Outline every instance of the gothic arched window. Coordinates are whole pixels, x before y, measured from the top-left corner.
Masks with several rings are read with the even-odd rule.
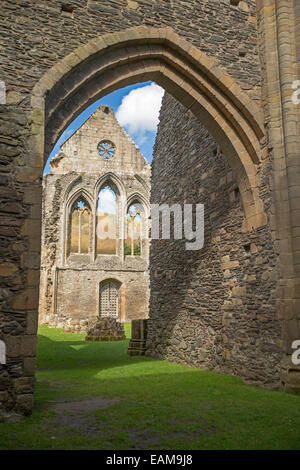
[[[70,218],[70,239],[69,254],[88,254],[90,250],[90,236],[91,212],[90,208],[88,204],[83,198],[78,198],[73,204],[71,209]]]
[[[102,187],[99,193],[97,207],[97,227],[96,231],[97,247],[97,254],[102,255],[115,255],[117,251],[118,223],[117,225],[118,216],[117,212],[118,206],[118,195],[115,187],[113,190],[113,185],[107,184]]]
[[[136,256],[140,256],[142,248],[142,220],[144,216],[144,210],[142,205],[137,201],[129,206],[126,216],[126,225],[125,229],[126,231],[125,238],[124,251],[125,255]]]

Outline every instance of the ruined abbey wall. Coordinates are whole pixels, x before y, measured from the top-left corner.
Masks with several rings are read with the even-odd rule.
[[[127,44],[134,44],[145,63],[151,52],[142,50],[153,45],[152,39],[165,50],[165,57],[144,65],[148,80],[156,80],[159,67],[165,68],[171,49],[186,59],[189,55],[189,46],[197,47],[193,61],[188,59],[177,84],[182,95],[189,88],[187,76],[192,63],[214,87],[208,101],[213,106],[217,95],[233,90],[229,107],[222,110],[228,118],[234,101],[248,118],[254,105],[245,99],[241,107],[236,85],[258,105],[263,103],[251,124],[263,123],[264,152],[257,151],[258,158],[267,162],[265,151],[272,152],[272,197],[276,207],[268,211],[268,224],[272,227],[275,213],[280,256],[280,280],[277,286],[277,310],[282,330],[286,360],[284,381],[290,391],[299,390],[299,371],[290,361],[292,340],[300,338],[299,317],[299,243],[299,110],[291,102],[291,83],[297,79],[295,42],[299,43],[299,14],[296,0],[245,0],[237,2],[230,0],[71,0],[66,3],[60,0],[3,0],[0,5],[1,63],[1,80],[5,81],[6,89],[5,103],[0,105],[1,146],[0,165],[0,256],[0,339],[6,346],[6,365],[0,365],[0,410],[29,414],[33,408],[33,398],[39,294],[41,225],[42,179],[43,166],[49,154],[44,154],[44,140],[48,138],[47,119],[49,109],[63,103],[67,111],[72,103],[57,97],[56,86],[73,85],[77,81],[86,80],[86,86],[77,110],[72,110],[71,120],[85,107],[90,97],[89,66],[100,49],[120,41],[120,57],[128,52]],[[128,83],[133,75],[133,64],[127,59],[127,80],[118,83],[118,64],[114,63],[116,84],[109,77],[106,93]],[[263,313],[268,320],[260,327],[253,327],[254,342],[265,359],[261,338],[258,333],[269,329],[273,323],[268,315]],[[225,334],[230,344],[225,349],[225,337],[221,349],[226,357],[234,357],[230,334]],[[207,57],[214,58],[219,67],[207,68]],[[222,263],[241,262],[242,258],[233,260],[228,253]],[[267,361],[266,383],[274,367]],[[229,371],[233,369],[232,359],[228,359],[225,366]],[[191,279],[194,293],[200,280]],[[274,325],[274,344],[279,336]],[[166,351],[166,341],[162,341],[162,354]],[[245,288],[239,276],[237,287]],[[273,303],[270,286],[270,316]],[[239,357],[243,340],[238,339]],[[176,87],[170,85],[167,90],[172,94]],[[244,334],[247,342],[249,330],[247,325]],[[236,138],[242,139],[237,125]],[[262,294],[263,312],[267,306]],[[256,252],[249,260],[260,257]],[[101,39],[108,33],[113,33],[109,38]],[[68,55],[76,51],[76,59]],[[197,180],[199,176],[195,171],[192,176]],[[142,72],[136,80],[143,80]],[[267,247],[271,241],[266,235]],[[253,243],[259,248],[259,239]],[[229,270],[238,268],[234,263]],[[294,37],[293,24],[296,14]],[[236,372],[244,375],[239,367]],[[267,356],[273,358],[274,351]],[[275,259],[269,263],[275,266]]]
[[[101,105],[89,118],[61,147],[60,151],[50,162],[50,173],[44,176],[43,193],[43,213],[39,321],[53,327],[63,327],[68,331],[84,331],[87,319],[100,315],[101,296],[100,291],[102,283],[111,279],[122,285],[119,291],[118,320],[123,321],[148,317],[149,280],[148,275],[148,259],[149,253],[147,216],[143,219],[142,230],[142,250],[140,256],[127,256],[124,252],[124,241],[121,237],[121,232],[129,205],[136,199],[145,206],[145,211],[149,211],[150,166],[131,139],[117,121],[111,108]],[[116,254],[97,254],[97,203],[100,189],[108,185],[117,192],[117,239]],[[90,221],[88,253],[77,253],[68,252],[72,208],[73,204],[82,199],[89,204],[91,217]],[[98,151],[98,144],[103,141],[110,142],[114,145],[114,155],[110,158],[103,158]]]
[[[238,186],[233,173],[221,150],[195,117],[169,95],[165,95],[160,114],[160,121],[155,147],[152,174],[151,203],[166,203],[170,205],[177,203],[204,204],[205,216],[204,247],[198,251],[186,251],[185,240],[152,240],[150,254],[151,284],[150,317],[148,322],[147,355],[241,376],[249,382],[271,387],[279,387],[279,375],[282,344],[280,334],[280,327],[276,311],[276,281],[278,273],[278,248],[273,240],[274,232],[267,226],[249,232],[243,229],[244,214]],[[271,216],[270,172],[271,162],[267,157],[259,167],[260,192],[267,212]]]

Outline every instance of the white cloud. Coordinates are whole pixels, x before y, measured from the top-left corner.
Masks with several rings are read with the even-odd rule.
[[[123,97],[122,102],[117,111],[116,116],[121,126],[126,127],[129,133],[137,136],[140,141],[144,139],[144,134],[146,131],[155,132],[159,121],[159,112],[164,91],[161,87],[154,83],[153,84],[132,90],[129,94]]]
[[[100,211],[100,210],[104,212],[115,214],[116,212],[116,199],[114,193],[108,188],[104,188],[104,189],[100,191],[98,201],[98,216]]]

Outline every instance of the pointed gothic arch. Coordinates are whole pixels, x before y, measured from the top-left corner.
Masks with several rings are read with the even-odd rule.
[[[67,227],[66,225],[65,248],[67,257],[73,254],[78,255],[86,254],[87,255],[91,253],[92,249],[92,210],[88,201],[85,197],[83,191],[79,191],[71,200],[67,207],[68,207],[66,217]]]
[[[94,192],[94,197],[96,201],[98,195],[101,188],[105,184],[110,184],[114,185],[119,196],[120,197],[125,197],[126,192],[124,184],[120,178],[115,174],[111,172],[106,172],[108,173],[103,174],[98,180],[95,185]]]
[[[152,80],[158,83],[196,115],[221,147],[233,170],[239,185],[248,229],[266,224],[266,218],[262,201],[259,196],[256,165],[260,162],[264,133],[261,112],[247,94],[243,92],[234,80],[219,66],[217,62],[176,34],[170,27],[158,28],[140,26],[116,33],[104,35],[92,40],[84,46],[80,47],[63,59],[50,69],[34,88],[32,99],[33,115],[33,127],[40,127],[39,135],[45,135],[42,151],[46,157],[56,141],[71,121],[82,112],[85,107],[101,97],[119,88],[145,80]],[[37,141],[35,145],[38,155],[42,148],[41,143]]]
[[[93,238],[93,215],[95,211],[94,206],[93,198],[86,189],[82,188],[74,189],[79,182],[81,181],[81,177],[77,177],[70,183],[65,192],[64,198],[63,211],[62,224],[61,228],[62,232],[62,238],[64,241],[62,249],[61,261],[63,265],[70,254],[70,235],[71,237],[70,229],[71,225],[70,221],[70,217],[72,209],[75,203],[81,199],[85,201],[90,210],[89,225],[89,245],[88,254],[92,254]]]
[[[148,244],[147,244],[149,233],[149,228],[148,219],[150,215],[150,209],[148,203],[142,194],[135,192],[128,197],[124,217],[124,231],[125,235],[124,240],[124,256],[145,256],[148,250]],[[133,207],[135,208],[133,213],[129,210]]]
[[[118,189],[111,179],[105,179],[99,187],[96,201],[96,218],[95,222],[96,232],[96,255],[119,255],[120,222],[119,224],[120,216],[120,194]]]

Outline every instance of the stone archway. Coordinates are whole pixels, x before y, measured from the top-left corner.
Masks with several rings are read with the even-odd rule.
[[[32,122],[33,136],[31,142],[32,158],[36,157],[36,163],[46,159],[54,144],[68,125],[87,105],[121,87],[141,81],[153,80],[162,86],[196,116],[212,135],[226,156],[235,176],[241,195],[245,217],[244,230],[256,229],[267,224],[267,220],[259,194],[257,168],[266,149],[261,113],[257,106],[239,87],[214,59],[210,58],[179,36],[170,28],[152,28],[143,26],[113,34],[109,34],[92,40],[86,45],[76,50],[50,69],[34,88],[32,98]],[[44,142],[39,136],[44,135]]]
[[[118,88],[140,81],[151,79],[160,84],[198,117],[221,147],[234,171],[239,185],[245,213],[245,227],[257,228],[268,223],[258,191],[256,166],[266,151],[263,121],[260,109],[227,73],[211,58],[178,35],[170,28],[155,28],[140,26],[118,33],[103,35],[78,48],[51,68],[34,87],[31,97],[31,113],[28,120],[28,157],[27,166],[16,171],[15,178],[18,183],[24,183],[24,203],[35,204],[33,210],[26,214],[21,235],[29,239],[29,249],[24,251],[21,263],[28,271],[24,289],[16,295],[11,307],[15,311],[28,311],[26,332],[18,336],[9,333],[6,343],[8,357],[24,359],[24,381],[19,385],[26,386],[26,394],[16,391],[14,397],[18,410],[29,414],[33,405],[32,396],[37,326],[39,250],[41,213],[36,202],[41,200],[41,177],[45,159],[54,143],[69,123],[91,102]],[[11,382],[9,387],[20,386]]]
[[[32,151],[37,161],[47,157],[53,146],[69,123],[88,105],[105,95],[123,86],[150,79],[157,82],[195,114],[215,139],[227,157],[239,183],[248,228],[257,227],[266,224],[266,218],[258,192],[256,165],[261,161],[264,134],[261,114],[255,103],[242,91],[238,85],[218,64],[214,59],[210,58],[168,28],[159,29],[141,26],[114,34],[108,34],[92,40],[85,46],[79,48],[50,69],[34,88],[32,98],[32,126],[39,139],[32,138]],[[44,134],[44,142],[39,138]]]
[[[29,388],[33,386],[34,366],[35,362],[39,277],[38,279],[40,233],[41,229],[41,214],[39,206],[41,199],[41,176],[48,153],[67,125],[91,102],[118,88],[141,81],[154,80],[175,97],[202,122],[222,148],[236,176],[244,206],[246,228],[256,228],[266,224],[266,216],[258,192],[256,167],[264,151],[264,134],[260,110],[247,94],[243,92],[235,81],[214,60],[179,36],[170,27],[158,28],[139,26],[118,33],[103,35],[80,47],[53,66],[34,87],[31,97],[31,112],[29,118],[28,152],[30,156],[27,163],[16,175],[17,180],[26,182],[25,200],[35,204],[34,213],[27,214],[22,231],[22,235],[29,238],[29,247],[22,261],[30,271],[26,289],[15,297],[13,308],[29,310],[30,328],[24,336],[9,336],[7,342],[8,355],[26,358],[26,378]],[[28,393],[21,404],[16,407],[27,414],[33,408],[33,395]]]

